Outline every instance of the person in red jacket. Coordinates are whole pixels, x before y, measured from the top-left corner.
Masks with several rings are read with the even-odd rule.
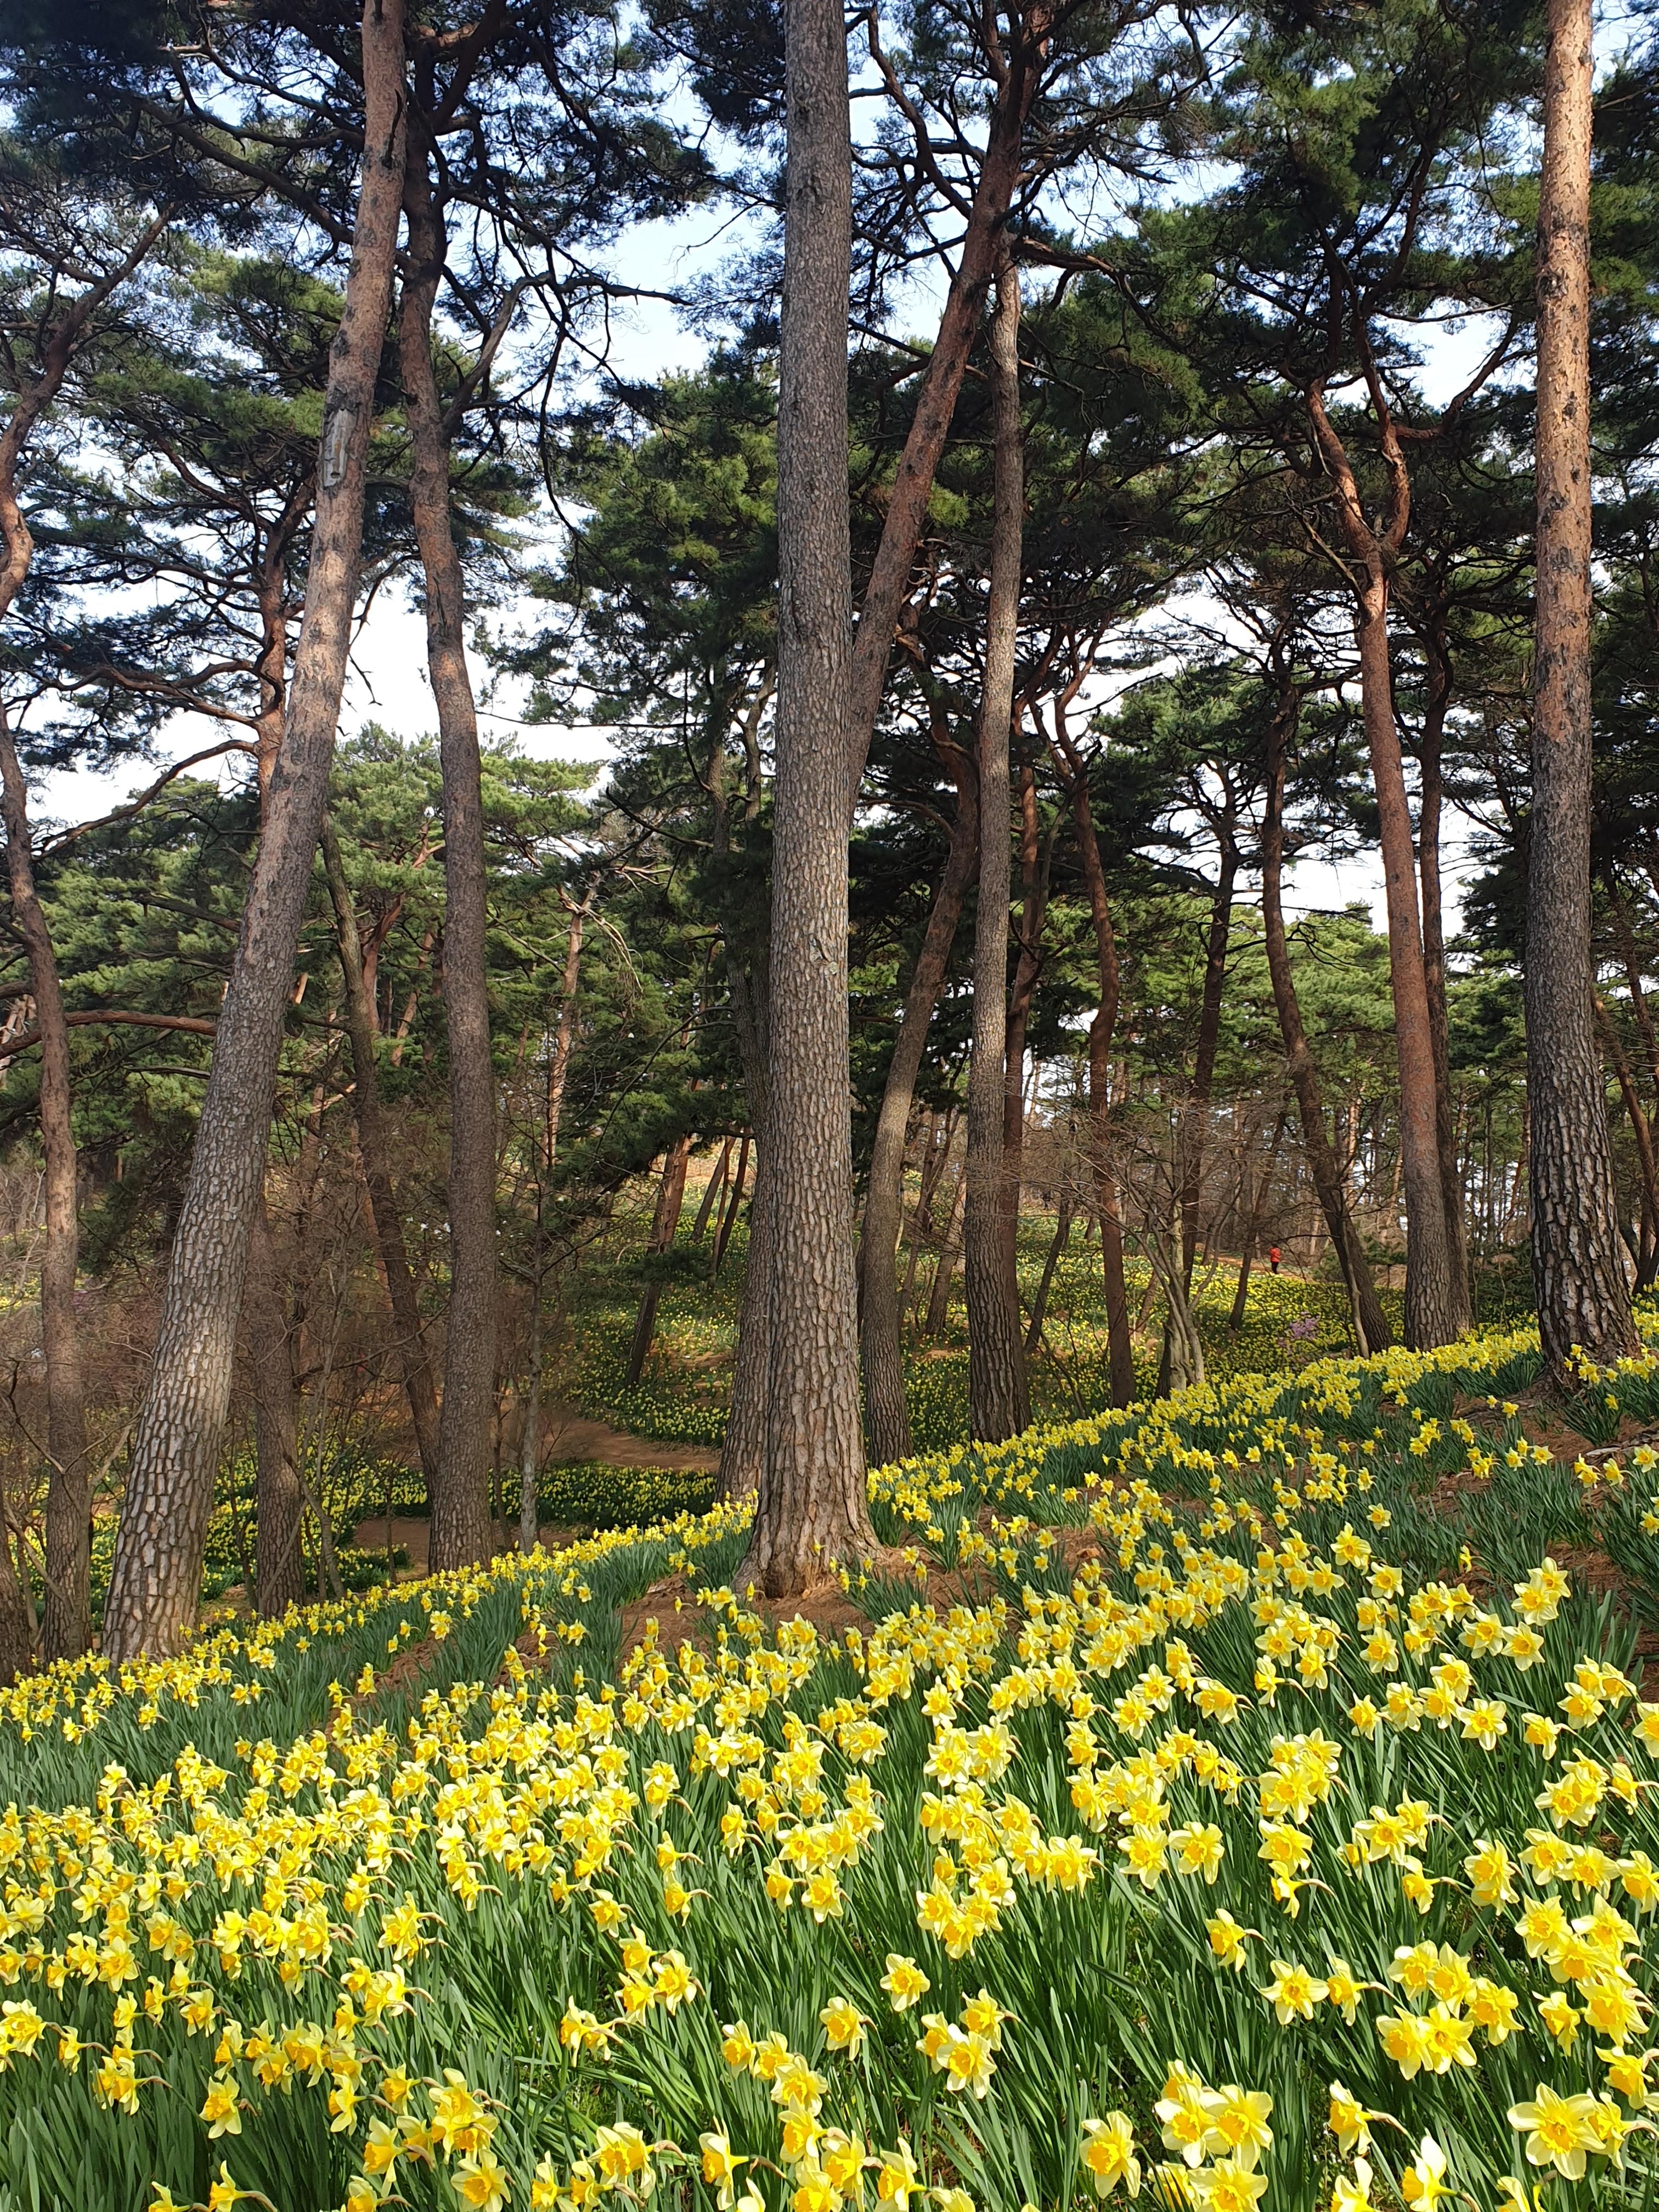
[[[1275,1243],[1270,1248],[1269,1257],[1271,1271],[1275,1276],[1279,1273],[1281,1253],[1279,1247]]]

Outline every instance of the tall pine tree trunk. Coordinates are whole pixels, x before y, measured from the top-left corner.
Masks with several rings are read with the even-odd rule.
[[[491,1420],[494,1411],[497,1309],[495,1105],[487,980],[487,871],[476,706],[465,659],[465,580],[450,521],[449,445],[432,362],[432,315],[446,252],[442,213],[433,199],[424,133],[410,149],[405,193],[410,260],[398,316],[398,356],[410,439],[410,495],[423,580],[428,667],[439,725],[444,830],[445,899],[443,990],[449,1070],[449,1176],[450,1284],[435,1481],[431,1492],[431,1569],[435,1572],[473,1564],[487,1556],[490,1540]]]
[[[351,264],[324,400],[317,499],[305,607],[280,756],[217,1031],[188,1182],[175,1233],[150,1375],[137,1428],[105,1618],[104,1648],[114,1660],[175,1651],[192,1621],[223,1424],[253,1209],[259,1203],[284,1013],[326,790],[359,575],[367,451],[390,298],[404,173],[403,0],[365,0],[362,32],[365,101],[364,151]]]
[[[430,1498],[437,1468],[438,1411],[430,1364],[427,1358],[414,1281],[390,1170],[391,1150],[379,1090],[374,1024],[362,958],[357,921],[337,835],[325,816],[321,830],[321,844],[335,922],[353,1067],[353,1102],[362,1172],[368,1194],[380,1260],[398,1340],[398,1354],[423,1476]]]
[[[1542,1350],[1552,1377],[1568,1387],[1577,1354],[1602,1365],[1637,1348],[1620,1237],[1604,1089],[1593,1032],[1590,924],[1592,546],[1589,332],[1592,99],[1592,0],[1549,0],[1545,77],[1544,138],[1537,256],[1536,635],[1524,988],[1530,1111],[1532,1251]]]
[[[996,1443],[1020,1432],[1029,1424],[1029,1400],[1009,1212],[1018,1204],[1006,1176],[1004,1135],[1006,1065],[1011,810],[1010,744],[1023,562],[1024,481],[1018,389],[1019,289],[1013,262],[1006,257],[999,269],[989,339],[994,439],[994,502],[986,645],[977,744],[981,828],[974,964],[973,1035],[969,1079],[964,1264],[969,1353],[969,1425],[975,1438]]]
[[[844,17],[832,0],[789,0],[785,11],[787,131],[778,418],[778,605],[770,1011],[770,1102],[761,1158],[770,1213],[770,1280],[766,1443],[747,1570],[773,1597],[798,1594],[836,1560],[870,1555],[876,1545],[869,1518],[859,1389],[856,1296],[852,1237],[847,843],[852,732],[847,362],[851,235],[851,156]]]

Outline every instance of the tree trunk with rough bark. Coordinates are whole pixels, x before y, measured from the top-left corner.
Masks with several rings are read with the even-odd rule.
[[[859,1389],[856,1296],[852,1237],[847,842],[852,731],[847,368],[851,233],[851,155],[844,18],[832,0],[787,0],[787,131],[777,442],[779,574],[770,1000],[770,1101],[762,1159],[771,1217],[767,1439],[746,1571],[773,1597],[799,1594],[836,1561],[854,1561],[877,1548],[869,1516]]]
[[[1287,686],[1277,704],[1269,732],[1261,841],[1262,907],[1264,945],[1291,1087],[1297,1100],[1309,1169],[1349,1296],[1358,1348],[1362,1356],[1382,1350],[1391,1340],[1350,1209],[1329,1138],[1316,1066],[1309,1046],[1291,971],[1283,916],[1281,891],[1284,849],[1284,797],[1287,747],[1297,704],[1295,689]]]
[[[82,1363],[75,1299],[78,1258],[78,1158],[73,1128],[69,1033],[52,934],[34,883],[24,776],[3,710],[0,705],[0,795],[13,922],[26,951],[41,1049],[38,1114],[43,1146],[45,1229],[40,1283],[41,1334],[47,1401],[48,1486],[46,1501],[43,1650],[47,1660],[77,1657],[90,1646],[90,1498]]]
[[[1571,1388],[1579,1357],[1600,1367],[1638,1348],[1620,1242],[1604,1087],[1591,1024],[1594,974],[1590,938],[1592,516],[1589,339],[1592,99],[1592,0],[1549,0],[1545,72],[1544,135],[1537,257],[1536,561],[1534,683],[1524,989],[1531,1127],[1531,1238],[1541,1346],[1552,1379]]]
[[[260,1198],[283,1024],[326,790],[359,575],[367,451],[390,298],[403,182],[404,109],[402,0],[366,0],[362,26],[366,128],[356,233],[339,330],[331,351],[307,589],[281,756],[271,781],[270,816],[252,872],[172,1253],[149,1381],[137,1424],[105,1617],[104,1649],[115,1660],[176,1650],[193,1619],[231,1370],[252,1212]]]
[[[975,1440],[1000,1443],[1029,1425],[1029,1402],[1010,1213],[1018,1206],[1018,1189],[1009,1190],[1004,1138],[1009,975],[1011,735],[1023,560],[1024,481],[1018,386],[1019,288],[1015,266],[1006,258],[1000,265],[988,346],[994,432],[994,505],[985,656],[977,741],[981,830],[975,941],[972,1046],[969,1074],[964,1261],[969,1356],[969,1428]]]
[[[487,979],[487,869],[477,713],[465,652],[465,580],[450,519],[449,445],[433,365],[432,316],[447,251],[441,210],[434,201],[424,134],[410,149],[404,199],[410,254],[398,314],[398,360],[410,441],[410,498],[423,581],[428,669],[438,719],[442,787],[445,885],[443,990],[449,1070],[449,1176],[450,1285],[435,1480],[431,1495],[431,1568],[434,1573],[474,1564],[487,1557],[490,1540],[490,1421],[494,1411],[497,1305],[495,1102]]]
[[[353,1068],[353,1103],[360,1158],[398,1344],[398,1357],[421,1466],[430,1495],[437,1468],[438,1411],[431,1370],[426,1353],[414,1281],[390,1170],[390,1147],[379,1090],[374,1018],[361,957],[358,923],[337,836],[326,816],[321,828],[321,846],[334,916]]]

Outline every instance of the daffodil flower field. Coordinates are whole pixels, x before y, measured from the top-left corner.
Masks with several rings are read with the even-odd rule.
[[[1659,1585],[1659,1455],[1638,1435],[1659,1413],[1659,1361],[1649,1353],[1595,1381],[1571,1457],[1528,1441],[1516,1406],[1537,1361],[1523,1333],[1249,1379],[872,1476],[875,1518],[902,1573],[844,1577],[861,1626],[764,1621],[733,1580],[746,1542],[738,1508],[320,1607],[275,1626],[220,1626],[171,1663],[59,1668],[0,1697],[0,2200],[6,2207],[558,2208],[666,2203],[735,2212],[1018,2212],[1133,2197],[1217,2212],[1659,2204],[1652,2017],[1659,1879],[1659,1705],[1643,1695],[1640,1607]],[[623,1643],[619,1611],[666,1577],[702,1630],[688,1634],[673,1595]]]

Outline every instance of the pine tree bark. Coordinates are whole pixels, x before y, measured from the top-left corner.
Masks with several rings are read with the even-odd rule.
[[[896,1257],[902,1220],[906,1140],[917,1079],[925,1056],[928,1029],[948,966],[966,893],[974,874],[978,845],[978,804],[975,773],[960,750],[951,745],[945,754],[957,775],[957,809],[944,868],[908,986],[873,1135],[858,1253],[860,1347],[866,1437],[871,1463],[880,1467],[910,1456],[913,1444],[902,1371]]]
[[[1349,556],[1362,714],[1377,810],[1385,893],[1400,1086],[1402,1163],[1407,1227],[1406,1336],[1414,1349],[1454,1341],[1467,1312],[1467,1284],[1458,1276],[1449,1231],[1437,1119],[1436,1073],[1418,894],[1416,850],[1395,708],[1389,623],[1391,570],[1406,538],[1410,512],[1410,483],[1398,434],[1367,352],[1366,362],[1389,489],[1387,517],[1380,532],[1369,520],[1347,452],[1328,416],[1318,382],[1308,392],[1308,408],[1316,442],[1335,493],[1336,514]]]
[[[1025,1349],[1028,1359],[1033,1357],[1042,1339],[1043,1328],[1054,1273],[1069,1242],[1075,1204],[1068,1181],[1062,1185],[1054,1228],[1033,1301],[1025,1338]]]
[[[477,714],[465,651],[465,579],[451,525],[449,445],[433,365],[432,317],[447,249],[441,212],[433,198],[423,131],[407,162],[404,202],[410,255],[398,313],[398,359],[410,434],[411,507],[423,579],[428,669],[438,719],[442,787],[445,884],[443,990],[449,1072],[449,1176],[450,1284],[435,1480],[431,1492],[431,1568],[434,1573],[474,1564],[487,1557],[490,1541],[490,1422],[494,1413],[497,1310],[495,1103],[487,976],[487,870]]]
[[[359,573],[366,461],[377,376],[386,332],[403,184],[404,118],[402,0],[365,0],[362,32],[365,96],[364,152],[351,264],[325,392],[310,569],[283,746],[218,1028],[188,1182],[174,1238],[150,1376],[137,1427],[105,1618],[104,1650],[116,1661],[176,1650],[193,1620],[218,1452],[229,1395],[233,1356],[253,1208],[259,1201],[284,1013],[326,790]]]
[[[1029,1425],[1029,1399],[1009,1211],[1018,1206],[1018,1190],[1008,1188],[1004,1139],[1009,972],[1011,769],[1010,746],[1023,561],[1024,480],[1018,388],[1019,288],[1017,270],[1006,257],[1000,264],[988,346],[994,442],[994,507],[983,678],[977,733],[980,835],[975,945],[972,1046],[969,1073],[964,1259],[969,1355],[969,1427],[975,1439],[998,1443]]]
[[[1590,935],[1592,528],[1589,331],[1592,103],[1592,0],[1548,0],[1537,269],[1536,566],[1534,681],[1524,986],[1531,1132],[1532,1253],[1542,1352],[1552,1379],[1569,1388],[1580,1357],[1600,1367],[1637,1348],[1620,1243],[1604,1089],[1592,1028],[1594,974]]]
[[[1283,915],[1284,800],[1287,751],[1299,704],[1293,684],[1282,685],[1269,727],[1261,839],[1261,894],[1264,944],[1289,1075],[1302,1126],[1305,1158],[1350,1298],[1357,1346],[1362,1357],[1384,1348],[1391,1340],[1329,1139],[1316,1065],[1306,1036],[1291,965]]]
[[[391,1149],[380,1094],[374,1018],[362,964],[357,919],[336,832],[325,816],[319,836],[334,917],[353,1066],[353,1100],[359,1151],[398,1346],[398,1357],[421,1466],[429,1497],[437,1469],[438,1408],[400,1214],[390,1170]]]
[[[837,1561],[868,1557],[876,1547],[868,1509],[859,1391],[856,1295],[852,1240],[847,845],[852,731],[847,354],[851,234],[851,155],[844,15],[832,0],[787,0],[787,133],[778,421],[778,603],[770,1011],[770,1102],[762,1160],[771,1219],[767,1436],[747,1571],[773,1597],[798,1594]]]

